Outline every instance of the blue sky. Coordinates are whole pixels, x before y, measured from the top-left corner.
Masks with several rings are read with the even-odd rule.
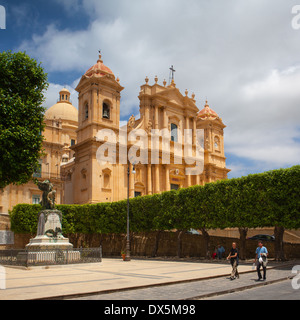
[[[10,50],[17,51],[19,47],[24,41],[33,39],[32,37],[44,34],[49,26],[53,24],[59,29],[69,29],[73,31],[77,31],[88,27],[89,23],[90,23],[89,16],[83,12],[68,10],[58,1],[30,0],[25,1],[13,0],[1,0],[0,5],[4,6],[6,10],[6,30],[0,30],[1,41],[0,46],[1,51],[4,50]],[[61,80],[66,83],[71,83],[82,74],[76,70],[75,72],[68,72],[52,70],[48,69],[46,64],[37,56],[34,57],[39,61],[42,62],[43,66],[48,74],[48,80],[51,82],[59,82]],[[29,50],[25,46],[24,50]]]
[[[298,3],[292,0],[253,0],[248,2],[236,0],[155,0],[151,1],[139,0],[0,0],[0,4],[6,8],[6,30],[0,30],[0,50],[24,51],[41,62],[49,77],[50,85],[45,106],[49,107],[57,101],[59,91],[64,85],[71,91],[73,104],[77,107],[77,95],[74,89],[82,74],[97,61],[99,48],[105,64],[112,69],[125,89],[122,93],[121,120],[128,120],[131,114],[138,114],[139,106],[137,96],[146,76],[154,83],[154,76],[158,76],[160,83],[169,78],[169,66],[174,65],[176,70],[175,79],[178,88],[184,93],[185,89],[196,94],[197,106],[202,109],[207,98],[210,106],[217,112],[227,126],[225,130],[225,148],[228,168],[232,169],[229,178],[299,164],[300,154],[300,31],[292,28],[292,7]]]

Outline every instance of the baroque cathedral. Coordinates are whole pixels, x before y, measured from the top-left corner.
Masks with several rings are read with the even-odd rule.
[[[160,85],[156,76],[152,85],[147,77],[139,92],[139,117],[132,116],[126,125],[120,128],[121,93],[124,89],[109,67],[104,65],[100,54],[97,63],[84,73],[76,89],[78,96],[78,111],[70,102],[70,92],[66,89],[60,90],[58,103],[48,109],[45,114],[44,148],[45,154],[34,177],[41,181],[48,179],[52,182],[57,193],[57,204],[80,204],[119,201],[127,198],[127,194],[133,197],[153,194],[194,185],[201,185],[218,180],[227,179],[227,175],[230,170],[226,168],[224,148],[224,125],[217,113],[210,108],[207,101],[203,109],[199,110],[196,104],[195,95],[188,96],[188,90],[183,95],[176,86],[173,79],[169,85],[165,80]],[[0,215],[6,215],[17,203],[38,203],[41,198],[41,194],[36,185],[31,182],[22,186],[7,186],[0,196]],[[105,130],[115,136],[114,156],[115,162],[99,161],[98,153],[102,146],[109,145],[107,138],[99,139],[98,133]],[[195,155],[199,146],[197,132],[201,132],[201,170],[193,174],[187,174],[187,169],[194,167],[190,159],[196,159]],[[143,152],[145,161],[135,162],[128,161],[127,156],[134,149],[138,160]],[[158,136],[155,149],[156,161],[151,161],[156,132],[167,132],[166,137]],[[191,154],[189,162],[185,156],[178,160],[178,153],[183,156],[187,144]],[[133,139],[134,132],[141,132],[146,134]],[[121,161],[121,149],[125,156],[126,161]],[[171,161],[164,161],[166,148],[168,152],[167,158]],[[167,148],[163,145],[168,136]],[[145,150],[136,146],[141,146],[141,139]],[[190,133],[187,140],[185,135],[186,131]]]

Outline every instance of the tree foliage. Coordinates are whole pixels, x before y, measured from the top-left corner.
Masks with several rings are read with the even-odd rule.
[[[288,229],[300,229],[300,165],[287,169],[275,170],[260,174],[256,174],[240,178],[209,183],[204,186],[194,186],[176,191],[165,192],[161,194],[130,199],[130,230],[134,232],[150,231],[185,230],[192,228],[205,231],[210,229],[234,227],[244,230],[248,228],[267,227],[280,227]],[[126,233],[127,201],[118,201],[120,202],[83,205],[58,205],[57,208],[63,212],[63,233],[83,233],[87,234],[98,233]],[[33,233],[37,226],[37,217],[40,207],[32,205],[18,205],[11,211],[11,220],[12,230],[18,233]]]
[[[27,183],[31,178],[38,165],[38,161],[41,155],[43,137],[41,134],[44,128],[44,113],[45,109],[41,106],[44,100],[44,91],[48,88],[47,77],[41,65],[24,53],[21,52],[15,53],[9,51],[0,53],[0,189],[12,183],[17,184]]]

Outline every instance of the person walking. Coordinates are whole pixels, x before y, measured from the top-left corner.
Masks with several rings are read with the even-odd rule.
[[[231,250],[227,258],[228,261],[230,258],[230,262],[232,266],[232,270],[230,278],[230,280],[235,280],[233,279],[239,278],[238,267],[239,259],[239,255],[236,243],[234,242],[233,241]]]
[[[223,254],[225,251],[224,247],[220,245],[218,245],[217,254],[218,254],[218,258],[220,261],[223,257]]]
[[[263,269],[263,281],[267,280],[266,279],[266,272],[267,260],[268,252],[267,248],[263,246],[263,242],[261,240],[258,242],[258,246],[256,250],[255,265],[256,263],[257,269],[258,279],[255,281],[259,281],[262,279],[261,270],[260,272],[261,266]]]

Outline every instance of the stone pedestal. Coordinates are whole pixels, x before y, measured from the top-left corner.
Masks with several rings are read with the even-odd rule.
[[[31,251],[37,251],[58,249],[67,250],[73,249],[73,245],[70,243],[68,238],[61,237],[59,238],[55,238],[53,237],[51,238],[45,235],[43,236],[37,236],[33,239],[30,240],[29,244],[26,245],[26,250]]]
[[[58,249],[63,250],[68,250],[73,249],[73,245],[69,241],[69,239],[65,238],[62,234],[62,213],[58,210],[53,209],[51,210],[44,210],[40,212],[39,216],[37,236],[29,241],[31,242],[25,247],[29,251],[37,251]]]

